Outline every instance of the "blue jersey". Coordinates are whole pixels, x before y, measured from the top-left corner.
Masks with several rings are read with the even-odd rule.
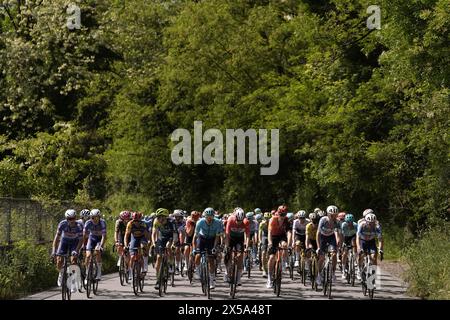
[[[91,237],[92,236],[99,237],[106,236],[106,222],[102,219],[100,219],[99,223],[95,224],[94,223],[92,219],[88,221],[87,221],[84,228],[84,232]]]
[[[212,220],[211,224],[208,225],[207,221],[206,223],[206,218],[201,218],[197,223],[195,228],[195,232],[196,234],[206,238],[213,238],[223,233],[223,225],[222,221],[216,218]]]
[[[358,226],[357,223],[353,222],[352,223],[344,222],[341,225],[341,230],[342,234],[346,237],[350,237],[355,235],[357,231]]]
[[[361,240],[368,241],[372,240],[376,237],[381,238],[381,229],[379,225],[377,224],[370,224],[365,221],[364,221],[358,225],[357,233],[359,236]]]
[[[74,225],[70,225],[69,221],[65,220],[64,220],[59,223],[57,230],[57,234],[63,238],[64,239],[80,239],[82,236],[83,232],[83,228],[81,224],[77,221],[76,221]]]
[[[321,218],[319,222],[318,229],[320,230],[320,234],[324,236],[329,236],[333,235],[335,230],[337,230],[338,226],[337,221],[334,222],[334,223],[330,220],[328,216],[325,216]]]

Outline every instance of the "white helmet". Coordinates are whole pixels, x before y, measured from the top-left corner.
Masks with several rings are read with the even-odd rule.
[[[173,215],[175,217],[179,217],[183,216],[183,210],[179,209],[175,209],[177,210],[174,210]]]
[[[309,219],[312,220],[316,219],[318,216],[318,214],[314,212],[309,214]]]
[[[92,211],[91,209],[90,216],[92,217],[96,217],[96,216],[100,217],[101,213],[99,209],[93,209]]]
[[[331,205],[327,207],[327,214],[337,214],[338,212],[338,208],[336,206],[332,205]]]
[[[234,209],[234,213],[236,217],[237,220],[240,221],[244,220],[245,216],[245,214],[243,209],[239,207],[238,207]]]
[[[72,209],[68,209],[67,211],[66,209],[65,215],[66,219],[76,218],[76,211]]]
[[[315,208],[314,211],[316,213],[318,213],[322,210],[319,208]]]
[[[376,217],[375,214],[371,213],[368,214],[364,217],[365,221],[370,222],[374,222],[376,221]]]
[[[306,212],[305,210],[301,210],[297,212],[299,218],[306,218]]]
[[[364,217],[368,214],[374,214],[374,211],[371,209],[366,209],[365,211],[364,209],[363,216]]]
[[[319,217],[323,217],[327,215],[326,214],[324,211],[320,210],[317,212],[317,213]]]

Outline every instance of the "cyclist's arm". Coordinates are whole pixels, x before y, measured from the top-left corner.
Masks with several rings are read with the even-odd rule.
[[[59,244],[60,239],[60,235],[59,232],[57,232],[54,239],[53,244],[53,248],[52,253],[56,253],[56,250]]]
[[[318,227],[316,234],[316,238],[317,248],[320,248],[321,247],[320,238],[320,228]]]
[[[272,245],[272,236],[271,225],[269,222],[268,229],[268,247],[271,247]]]
[[[197,233],[198,232],[194,232],[192,243],[192,251],[194,251],[196,247]]]
[[[157,228],[153,227],[152,234],[151,239],[152,237],[152,243],[154,246],[157,242]]]

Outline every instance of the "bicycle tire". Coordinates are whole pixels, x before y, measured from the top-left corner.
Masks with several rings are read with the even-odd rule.
[[[231,285],[231,294],[232,299],[234,299],[236,294],[237,286],[237,265],[235,261],[235,258],[233,258],[233,260],[232,265],[233,263],[232,270],[233,270],[232,272]]]
[[[86,285],[86,290],[87,298],[89,299],[91,295],[92,289],[93,270],[93,261],[94,257],[92,255],[91,257],[88,269]]]
[[[124,259],[122,256],[121,262],[119,268],[119,277],[121,286],[124,286],[125,280],[125,276],[126,278],[125,273],[124,263]]]
[[[251,276],[252,260],[252,259],[249,255],[248,259],[247,264],[248,262],[247,266],[247,270],[248,278],[252,277]],[[249,254],[250,256],[250,251]]]
[[[277,290],[276,294],[278,298],[279,297],[281,293],[281,283],[282,275],[281,262],[279,262],[277,270]]]
[[[301,257],[301,271],[302,269],[301,276],[303,285],[306,286],[306,262],[304,257]]]
[[[138,280],[139,272],[138,270],[139,266],[137,261],[135,261],[133,267],[133,272],[132,283],[133,291],[136,296],[138,296],[139,288],[138,289],[139,285]]]
[[[327,284],[328,288],[327,289],[328,299],[331,299],[332,287],[332,273],[331,266],[328,272],[329,279],[328,280],[328,286]]]
[[[95,270],[95,277],[94,277],[92,282],[93,288],[92,293],[93,291],[94,295],[97,295],[98,289],[98,285],[99,281],[96,279],[95,279],[98,273],[98,265],[96,261],[94,262]]]
[[[66,257],[64,257],[64,261],[62,277],[61,289],[62,295],[62,300],[70,300],[70,298],[68,298],[67,281],[67,262]]]
[[[293,260],[293,256],[291,255],[289,259],[289,265],[290,279],[293,280],[294,280],[294,264],[295,264]]]

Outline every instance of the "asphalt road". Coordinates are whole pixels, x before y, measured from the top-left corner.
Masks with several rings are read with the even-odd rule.
[[[206,298],[202,293],[199,281],[195,280],[191,285],[186,277],[175,276],[175,287],[168,286],[166,295],[160,298],[154,287],[156,281],[155,271],[150,264],[143,292],[139,296],[135,296],[130,284],[121,287],[117,273],[104,275],[98,287],[98,295],[92,297],[88,300],[115,300],[140,299],[144,300],[153,299],[178,300],[201,300]],[[308,280],[306,286],[300,283],[299,275],[297,273],[293,281],[286,272],[283,276],[280,298],[275,296],[272,289],[266,289],[266,279],[262,277],[262,273],[256,267],[252,272],[252,278],[242,277],[242,286],[237,288],[236,299],[241,300],[266,299],[329,299],[324,297],[322,291],[313,291]],[[380,287],[376,289],[374,299],[413,299],[405,294],[406,289],[400,280],[381,270],[379,280]],[[332,298],[336,300],[349,299],[370,299],[363,294],[358,280],[353,287],[347,284],[345,280],[341,278],[341,272],[336,270],[337,282],[333,283]],[[216,282],[216,287],[211,294],[213,300],[229,300],[229,286],[223,282],[223,276],[221,273]],[[24,298],[28,300],[61,300],[61,293],[60,288],[56,287]],[[71,295],[73,300],[87,300],[86,293],[77,292]]]

